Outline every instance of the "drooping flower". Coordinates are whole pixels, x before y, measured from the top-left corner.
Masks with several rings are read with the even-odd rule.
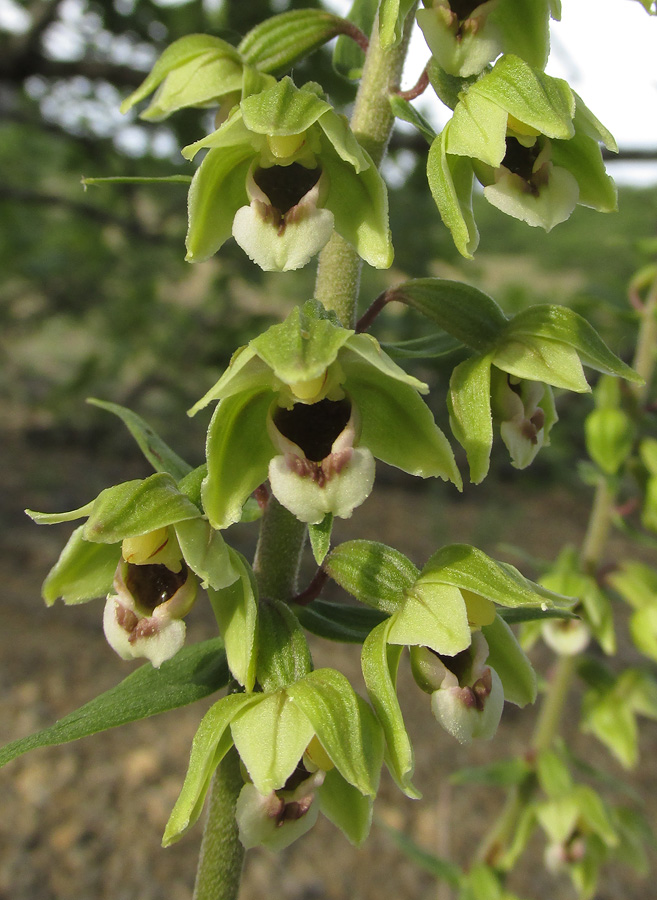
[[[192,414],[214,400],[220,401],[209,427],[207,446],[208,473],[202,492],[205,511],[214,527],[223,528],[240,518],[242,506],[252,491],[269,477],[274,497],[302,521],[317,524],[329,513],[345,518],[370,495],[374,478],[374,457],[423,478],[437,476],[461,484],[450,446],[420,396],[428,387],[398,367],[371,337],[344,328],[315,301],[308,301],[301,310],[296,308],[284,323],[274,326],[236,353],[220,381],[193,407]]]
[[[208,151],[195,175],[189,192],[189,227],[187,237],[187,259],[191,262],[203,261],[213,255],[232,234],[251,259],[263,269],[279,271],[301,268],[327,243],[334,229],[357,250],[360,256],[376,268],[388,268],[392,261],[386,187],[371,159],[357,141],[346,122],[321,95],[319,87],[310,83],[298,89],[288,76],[269,88],[244,98],[218,130],[182,150],[190,160],[203,148]]]

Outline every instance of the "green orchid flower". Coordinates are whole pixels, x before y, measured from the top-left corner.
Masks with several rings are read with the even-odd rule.
[[[393,258],[388,223],[388,205],[385,185],[370,157],[360,146],[343,117],[338,115],[313,83],[297,89],[288,76],[273,86],[245,98],[216,132],[182,150],[190,160],[203,148],[208,151],[193,179],[189,195],[189,227],[187,237],[187,261],[202,261],[213,255],[232,234],[251,259],[264,270],[285,271],[302,267],[327,243],[334,229],[355,248],[361,257],[377,268],[389,268]]]
[[[301,310],[296,308],[282,324],[273,326],[236,353],[222,378],[191,410],[192,415],[215,399],[220,401],[209,427],[207,446],[208,473],[202,488],[203,507],[215,528],[223,528],[240,519],[242,506],[252,491],[268,478],[275,498],[302,521],[318,525],[328,513],[345,519],[367,498],[373,486],[376,458],[423,478],[437,476],[462,486],[450,446],[420,395],[429,389],[394,363],[372,337],[341,327],[334,313],[327,313],[318,301],[308,301]]]
[[[604,212],[616,210],[616,189],[604,169],[599,142],[616,151],[615,140],[566,83],[534,69],[518,57],[509,55],[501,58],[490,72],[462,91],[451,119],[431,147],[427,170],[431,190],[442,217],[452,233],[456,246],[464,256],[471,258],[478,242],[478,232],[472,216],[471,201],[474,175],[482,183],[486,200],[503,212],[547,231],[568,218],[578,203]]]

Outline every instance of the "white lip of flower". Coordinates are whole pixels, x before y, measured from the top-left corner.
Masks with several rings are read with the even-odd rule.
[[[503,395],[502,404],[504,408],[502,412],[503,419],[500,424],[500,435],[510,454],[514,465],[519,468],[524,468],[530,464],[545,443],[546,437],[544,426],[545,422],[545,412],[539,405],[545,393],[545,387],[541,382],[519,381],[508,377],[508,386]]]
[[[237,800],[236,817],[241,841],[246,850],[262,844],[273,850],[283,849],[311,828],[318,817],[318,804],[314,802],[317,789],[322,785],[326,772],[319,770],[305,778],[294,790],[281,789],[266,795],[260,794],[251,782],[244,785]]]
[[[122,560],[117,568],[114,583],[115,594],[108,595],[104,611],[103,626],[107,641],[122,659],[147,658],[156,669],[165,661],[173,657],[184,644],[186,628],[182,618],[190,609],[196,597],[197,585],[196,577],[184,565],[179,573],[173,573],[164,566],[137,566],[129,564]],[[164,598],[160,603],[146,605],[135,596],[136,587],[129,589],[130,575],[135,572],[145,575],[155,568],[168,570],[173,584],[160,595]],[[173,594],[168,594],[177,581],[179,585]]]
[[[251,205],[238,209],[233,220],[232,233],[237,243],[253,261],[266,271],[288,271],[302,267],[327,243],[333,231],[334,223],[333,213],[321,207],[328,190],[328,179],[324,172],[320,172],[315,181],[310,184],[312,178],[317,169],[310,169],[297,162],[286,165],[278,165],[262,168],[256,159],[249,170],[246,186]],[[309,187],[287,210],[275,206],[275,198],[270,197],[256,181],[257,173],[263,176],[271,169],[292,171],[292,167],[303,176],[309,175]]]
[[[280,432],[271,414],[268,418],[267,425],[271,440],[281,453],[269,462],[269,478],[272,491],[279,502],[301,521],[317,525],[329,512],[341,518],[349,518],[354,509],[364,501],[372,490],[375,474],[375,461],[370,451],[363,447],[354,447],[357,431],[357,416],[355,408],[351,406],[349,420],[331,444],[329,453],[320,460],[310,459],[299,445]],[[298,404],[291,408],[313,406],[318,404]],[[322,404],[336,401],[324,400]]]

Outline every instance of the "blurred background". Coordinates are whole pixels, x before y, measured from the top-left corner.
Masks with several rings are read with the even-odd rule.
[[[193,267],[184,262],[185,185],[80,187],[81,176],[158,175],[190,172],[178,149],[212,128],[208,114],[189,110],[155,126],[118,113],[120,102],[141,80],[165,45],[190,32],[208,31],[233,42],[272,12],[322,5],[312,0],[106,0],[0,0],[0,465],[3,501],[0,511],[1,602],[0,740],[4,742],[47,724],[123,678],[129,668],[104,644],[100,623],[102,605],[44,610],[39,584],[67,539],[66,527],[38,528],[23,515],[23,507],[57,511],[82,505],[111,483],[148,475],[150,471],[119,421],[84,402],[89,395],[133,407],[192,465],[201,463],[209,413],[189,420],[184,412],[215,381],[236,348],[313,294],[314,268],[271,276],[257,269],[231,241],[214,260]],[[198,707],[17,761],[1,774],[0,899],[49,900],[56,898],[187,898],[193,882],[199,834],[164,852],[158,848],[160,835],[184,774],[189,744],[204,708]],[[394,139],[386,170],[391,186],[391,222],[396,254],[392,270],[363,272],[362,307],[386,287],[410,276],[436,275],[469,281],[493,296],[508,314],[540,302],[567,304],[589,318],[617,354],[631,359],[636,324],[627,299],[627,281],[642,263],[657,226],[656,62],[644,73],[645,51],[621,42],[628,59],[605,97],[611,108],[627,108],[638,93],[645,129],[620,134],[619,213],[606,216],[582,208],[548,235],[506,217],[476,197],[476,214],[482,238],[475,262],[459,257],[426,189],[426,146],[405,129]],[[593,404],[589,397],[562,395],[551,447],[523,474],[511,469],[503,451],[493,457],[493,479],[459,497],[445,485],[420,485],[382,466],[374,495],[336,535],[384,539],[421,564],[442,541],[467,540],[514,562],[535,576],[567,541],[580,542],[591,492],[577,474],[585,454],[580,423]],[[385,781],[379,814],[428,848],[466,861],[497,797],[447,784],[450,770],[522,747],[532,719],[507,710],[500,738],[493,744],[462,751],[435,727],[424,698],[409,685],[408,715],[418,742],[418,780],[427,802],[412,804]],[[326,823],[280,856],[254,852],[246,877],[245,898],[276,889],[289,898],[436,897],[436,884],[395,850],[385,832],[376,828],[365,849],[357,853]],[[588,20],[587,44],[600,48],[594,27],[628,17],[637,40],[657,39],[656,22],[631,0],[606,0]],[[320,80],[336,104],[349,104],[356,88],[333,73],[330,45],[294,70],[295,81]],[[429,384],[436,418],[446,427],[444,396],[455,356],[408,365]],[[419,337],[425,327],[413,313],[389,309],[373,329],[380,340]],[[618,870],[595,896],[636,900],[650,896],[634,876]],[[588,71],[564,32],[554,39],[559,73]],[[514,889],[535,900],[556,896],[529,865]],[[340,658],[357,679],[358,654],[317,643],[317,665]],[[212,616],[197,607],[190,621],[192,639],[212,634]],[[657,783],[654,761],[640,769],[633,789],[647,795]],[[228,539],[246,553],[253,547],[253,530],[237,525]],[[600,55],[611,66],[620,45],[603,45]],[[421,48],[412,52],[411,68],[423,65]],[[593,111],[607,124],[601,96]],[[427,116],[443,115],[424,100]]]

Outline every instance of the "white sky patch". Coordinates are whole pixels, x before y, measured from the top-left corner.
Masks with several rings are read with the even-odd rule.
[[[29,29],[31,18],[28,12],[13,0],[0,0],[0,29],[15,34],[20,34],[24,33]]]

